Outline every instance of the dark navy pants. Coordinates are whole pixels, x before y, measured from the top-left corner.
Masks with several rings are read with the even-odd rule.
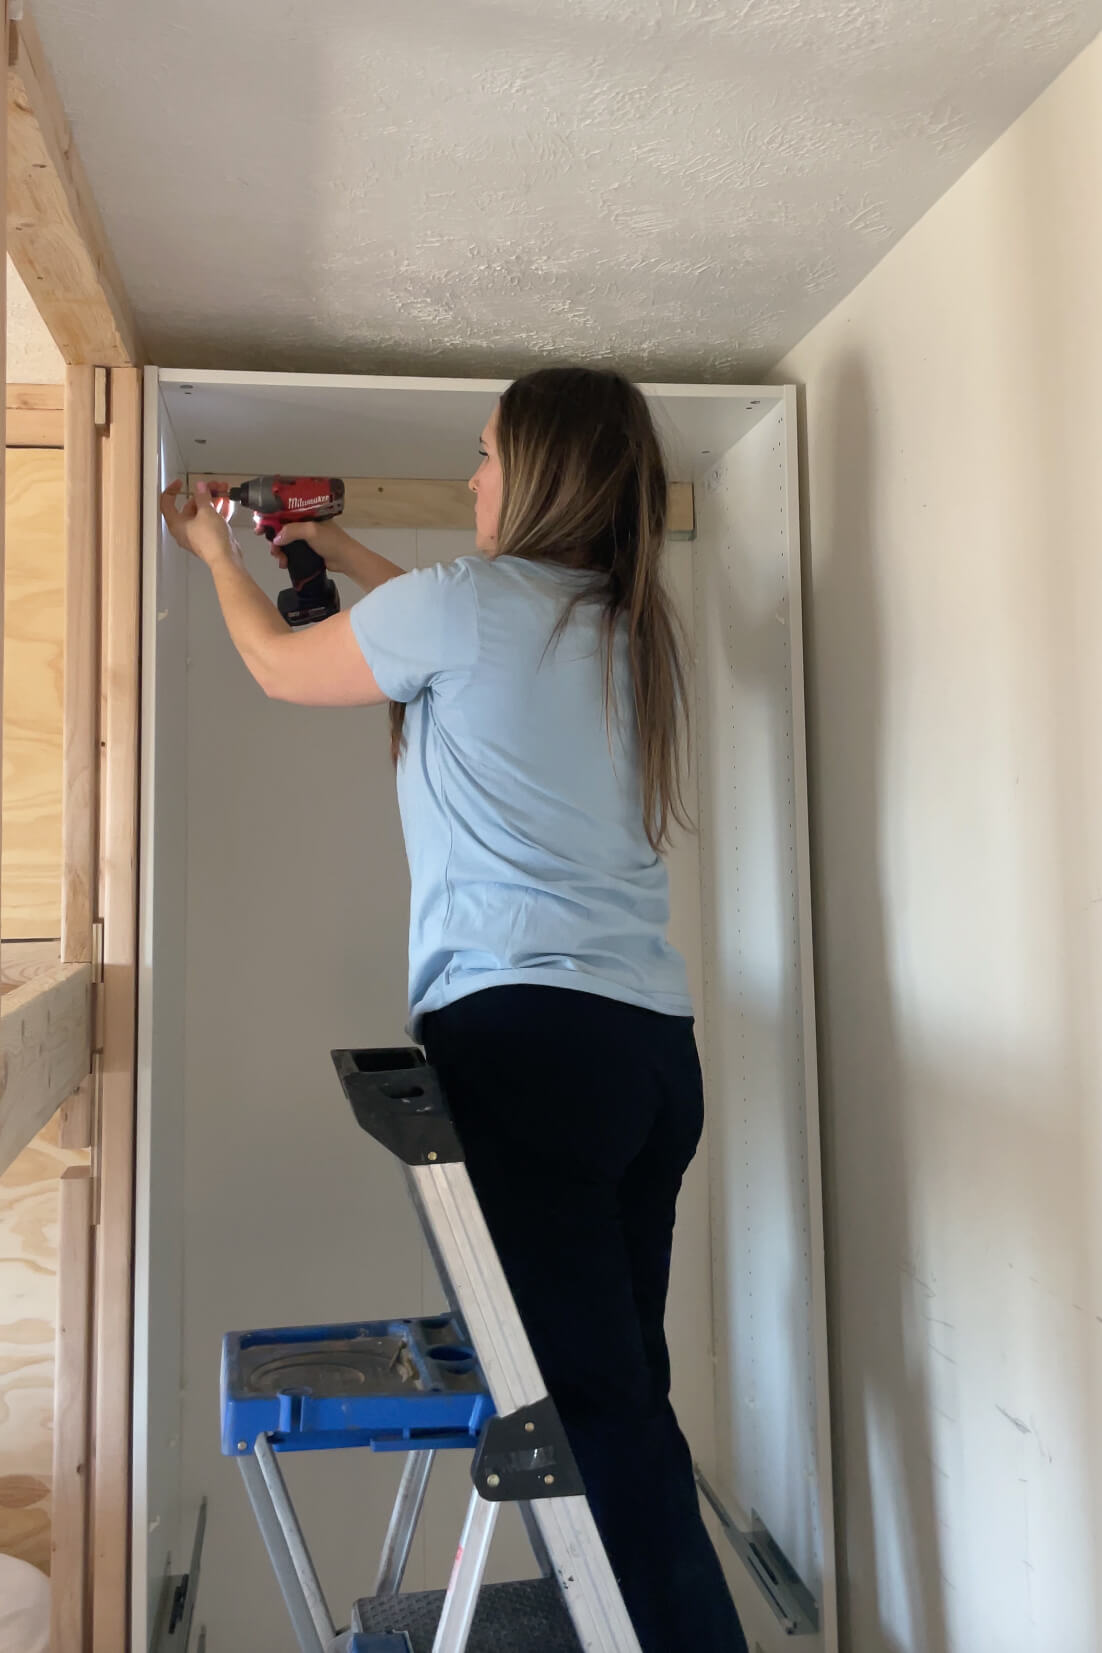
[[[540,1367],[575,1452],[596,1522],[645,1653],[746,1653],[745,1640],[716,1555],[701,1518],[690,1453],[669,1401],[670,1370],[664,1323],[676,1198],[703,1129],[702,1084],[692,1022],[561,987],[510,986],[479,991],[425,1017],[422,1037],[427,1057],[438,1070],[464,1146],[468,1169]]]

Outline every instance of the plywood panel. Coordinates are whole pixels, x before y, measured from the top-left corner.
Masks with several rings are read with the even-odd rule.
[[[51,1646],[57,1650],[83,1646],[88,1619],[89,1557],[89,1475],[93,1445],[89,1426],[92,1402],[91,1368],[92,1294],[95,1189],[89,1165],[66,1169],[59,1184],[58,1259],[56,1317],[51,1558]],[[125,1645],[125,1628],[117,1646]]]
[[[88,1153],[60,1148],[56,1118],[17,1158],[0,1179],[0,1552],[13,1554],[47,1571],[50,1564],[50,1497],[52,1473],[53,1381],[57,1282],[59,1177],[69,1167],[87,1163]]]
[[[60,934],[63,662],[65,551],[63,454],[56,450],[26,450],[7,453],[3,786],[3,868],[2,931],[5,939],[53,937]]]

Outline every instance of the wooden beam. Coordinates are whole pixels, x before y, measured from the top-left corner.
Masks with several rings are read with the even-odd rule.
[[[695,517],[695,500],[693,483],[671,483],[669,487],[668,508],[667,537],[671,540],[692,540],[696,538]]]
[[[142,361],[142,347],[127,295],[113,258],[32,18],[25,6],[22,17],[8,26],[7,165],[7,250],[67,364],[129,365]]]
[[[141,377],[137,369],[112,370],[109,392],[110,422],[103,449],[103,616],[102,673],[105,695],[102,766],[103,814],[99,909],[103,922],[103,1041],[100,1069],[98,1156],[101,1191],[97,1255],[95,1334],[93,1653],[114,1653],[128,1645],[131,1452],[133,1206],[135,1130],[137,945],[140,544]]]
[[[473,497],[466,481],[378,478],[345,478],[345,510],[339,522],[351,533],[386,528],[474,530]],[[692,537],[694,532],[693,485],[673,482],[669,489],[669,532],[671,537]],[[235,486],[246,479],[240,475],[189,473],[189,490],[198,479]]]
[[[99,459],[95,412],[95,369],[84,366],[68,368],[66,391],[65,485],[67,538],[63,766],[62,959],[66,962],[89,962],[93,957],[93,904],[96,880],[99,677]]]
[[[0,1175],[83,1081],[90,1068],[91,968],[86,964],[58,964],[21,987],[6,993],[0,1001]]]
[[[9,412],[13,410],[64,412],[64,384],[11,383],[6,384],[6,406]]]
[[[380,478],[345,478],[345,507],[339,524],[350,532],[387,528],[429,529],[433,528],[474,530],[474,501],[466,482],[454,480],[411,480]],[[247,479],[242,475],[190,473],[187,480],[189,491],[199,479],[235,486]]]
[[[64,386],[8,384],[6,400],[6,447],[62,448],[64,444]]]
[[[0,508],[0,866],[2,866],[2,794],[3,752],[2,729],[3,720],[4,634],[4,577],[5,573],[4,552],[4,510]],[[7,261],[0,258],[0,358],[6,379],[7,347],[7,290],[6,277]],[[0,195],[6,196],[6,165],[8,140],[6,131],[0,138]],[[6,453],[5,440],[0,440],[0,506],[4,505],[6,497]],[[2,19],[6,33],[8,29],[8,0],[0,0]],[[0,438],[5,438],[6,408],[0,412]],[[0,1159],[0,1168],[9,1162]],[[7,1075],[5,1064],[4,1080]]]
[[[91,1342],[94,1198],[90,1167],[69,1167],[61,1176],[59,1194],[58,1296],[54,1388],[54,1431],[51,1532],[50,1646],[58,1653],[71,1648],[76,1653],[86,1647],[89,1612],[89,1526]]]

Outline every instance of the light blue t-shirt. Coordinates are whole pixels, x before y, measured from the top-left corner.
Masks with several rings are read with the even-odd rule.
[[[615,697],[610,729],[605,716],[605,673],[600,604],[584,600],[555,641],[555,626],[584,575],[545,562],[472,556],[394,577],[364,597],[351,610],[351,626],[379,686],[390,699],[406,703],[405,743],[398,770],[398,795],[411,876],[409,1033],[419,1040],[422,1015],[478,990],[509,984],[549,985],[582,990],[672,1014],[692,1014],[683,959],[666,940],[669,902],[666,870],[644,833],[626,637],[618,635],[614,651]]]

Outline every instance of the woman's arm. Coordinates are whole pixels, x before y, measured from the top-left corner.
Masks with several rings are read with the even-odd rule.
[[[338,614],[316,625],[296,631],[289,628],[275,606],[246,571],[225,521],[213,506],[205,484],[197,483],[195,497],[179,509],[177,499],[183,484],[174,481],[161,497],[162,514],[175,540],[209,566],[229,634],[250,673],[269,697],[304,705],[337,706],[381,704],[386,700],[360,650],[347,613]]]

